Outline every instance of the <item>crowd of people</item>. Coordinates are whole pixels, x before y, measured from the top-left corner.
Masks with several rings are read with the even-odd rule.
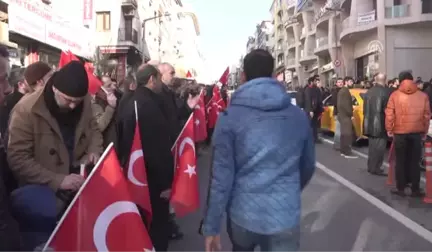
[[[317,144],[321,142],[318,136],[321,115],[323,111],[323,99],[331,95],[333,107],[333,115],[336,124],[334,136],[334,149],[340,152],[343,157],[351,159],[357,157],[352,151],[351,146],[354,140],[353,117],[353,107],[352,96],[350,92],[350,88],[363,88],[367,90],[363,99],[363,135],[367,137],[369,145],[367,170],[370,174],[380,176],[387,176],[383,168],[385,154],[389,141],[393,141],[396,160],[395,174],[397,187],[392,192],[403,197],[408,186],[411,190],[410,196],[420,197],[424,194],[420,188],[420,178],[423,144],[427,137],[431,117],[430,112],[432,108],[432,87],[430,82],[424,82],[419,76],[415,81],[411,71],[402,71],[398,77],[387,81],[385,73],[374,74],[373,81],[355,84],[352,77],[337,78],[334,86],[331,90],[321,87],[318,75],[308,78],[308,85],[298,90],[296,94],[296,102],[309,116]]]
[[[173,178],[174,166],[171,148],[189,116],[198,102],[200,91],[206,86],[190,79],[176,78],[174,67],[168,63],[150,62],[139,67],[137,71],[119,82],[108,75],[103,75],[99,78],[102,83],[100,90],[94,95],[89,94],[89,81],[83,62],[72,61],[59,69],[55,70],[43,62],[36,62],[24,68],[10,69],[7,50],[0,47],[0,144],[0,160],[1,164],[0,189],[0,250],[34,250],[45,243],[54,229],[59,218],[85,180],[80,171],[80,165],[84,163],[89,170],[98,160],[103,150],[113,142],[122,167],[128,162],[136,122],[135,101],[137,105],[142,145],[145,158],[153,216],[149,234],[156,250],[167,251],[169,239],[180,239],[184,236],[175,221],[175,214],[169,204],[170,190]],[[206,93],[207,97],[213,96],[211,91]],[[226,89],[223,89],[222,97],[226,96]]]

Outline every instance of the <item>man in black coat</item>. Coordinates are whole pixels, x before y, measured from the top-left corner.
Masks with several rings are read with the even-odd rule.
[[[337,99],[338,93],[343,86],[343,79],[339,77],[336,81],[336,85],[335,86],[331,91],[331,100],[334,108],[333,109],[333,115],[335,122],[336,126],[334,136],[334,142],[333,146],[335,150],[339,150],[340,148],[340,139],[341,133],[340,124],[338,120],[337,119],[338,110],[337,103]]]
[[[12,216],[10,209],[9,198],[6,192],[7,191],[3,180],[4,171],[8,168],[6,157],[6,153],[4,147],[3,139],[0,137],[0,251],[16,251],[20,249],[20,235],[17,222]],[[6,48],[0,46],[0,91],[6,90],[9,86],[8,81],[8,77],[10,72],[8,56],[9,56]],[[4,98],[0,94],[0,103],[2,103]]]
[[[320,89],[317,85],[320,81],[318,77],[315,76],[308,79],[308,87],[305,88],[305,98],[304,109],[308,116],[310,117],[311,125],[316,144],[321,142],[318,136],[318,130],[320,126],[320,117],[323,111],[323,106],[322,102],[323,100],[322,93]]]
[[[368,164],[368,172],[374,175],[382,176],[386,176],[382,168],[387,144],[387,133],[385,129],[385,110],[391,91],[390,89],[385,86],[386,80],[385,74],[381,73],[375,77],[375,85],[370,89],[366,93],[363,105],[364,120],[363,123],[363,132],[369,139]]]
[[[157,68],[151,65],[146,65],[139,69],[136,75],[137,87],[131,98],[125,101],[122,120],[118,125],[124,133],[123,135],[125,143],[130,143],[128,147],[123,147],[130,151],[136,121],[135,116],[134,101],[137,101],[138,116],[143,152],[145,156],[145,163],[152,207],[153,217],[149,233],[156,251],[167,251],[171,227],[169,221],[170,210],[169,203],[169,197],[174,174],[174,162],[171,150],[174,141],[170,125],[170,121],[164,110],[164,105],[160,97],[163,88],[163,84],[161,80],[161,75]],[[125,152],[121,158],[123,160],[130,154]],[[130,135],[125,133],[130,131]]]

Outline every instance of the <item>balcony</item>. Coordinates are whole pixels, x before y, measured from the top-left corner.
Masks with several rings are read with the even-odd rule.
[[[118,41],[121,42],[130,42],[136,45],[138,44],[138,31],[135,29],[127,29],[123,28],[118,30]]]
[[[286,5],[287,9],[291,9],[291,8],[295,7],[296,3],[296,0],[287,0],[286,3]]]
[[[385,18],[390,19],[395,18],[399,18],[406,17],[410,16],[410,4],[405,4],[403,5],[394,5],[396,6],[385,7]]]
[[[314,51],[315,55],[326,54],[328,54],[328,37],[326,36],[324,37],[323,37],[316,39],[316,47]]]
[[[319,47],[328,46],[328,36],[323,37],[319,38],[316,41],[316,45],[317,49]]]
[[[291,16],[284,19],[284,27],[286,28],[291,25],[298,23],[297,17],[293,16]]]
[[[302,63],[307,63],[316,59],[316,55],[315,57],[314,52],[315,51],[311,50],[302,49],[300,52],[300,60],[298,60]]]
[[[346,35],[355,33],[359,33],[368,31],[372,29],[376,29],[377,25],[376,18],[376,12],[375,10],[367,12],[361,13],[360,13],[356,16],[352,16],[348,17],[342,21],[342,26],[341,24],[342,30],[340,35],[340,39],[343,39]],[[350,37],[350,39],[355,40],[362,34],[358,34],[360,35],[355,37]]]
[[[296,62],[294,56],[288,56],[286,59],[286,69],[291,70],[295,70],[296,66]]]
[[[288,49],[288,50],[295,47],[296,46],[296,42],[294,38],[288,38],[286,41],[287,47],[286,45],[286,49]]]

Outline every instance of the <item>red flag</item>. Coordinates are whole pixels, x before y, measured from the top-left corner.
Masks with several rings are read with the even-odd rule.
[[[194,110],[194,118],[195,130],[195,141],[198,142],[205,140],[207,138],[207,134],[206,119],[206,114],[204,100],[204,94],[205,93],[201,92],[199,101],[197,105]]]
[[[134,200],[139,206],[143,208],[146,213],[147,224],[149,227],[151,222],[152,216],[152,209],[150,199],[150,195],[148,187],[147,177],[143,151],[142,148],[137,112],[137,106],[135,101],[135,108],[136,120],[135,131],[132,145],[131,149],[128,163],[125,170],[128,180],[129,189]]]
[[[186,75],[186,78],[192,78],[192,75],[189,70]]]
[[[72,61],[80,61],[77,57],[68,50],[69,51],[64,52],[63,50],[61,53],[58,68],[60,68]]]
[[[229,68],[228,66],[222,75],[219,80],[220,83],[224,85],[227,85],[229,76]]]
[[[54,251],[149,251],[153,250],[153,246],[142,220],[137,207],[130,194],[127,186],[127,182],[124,176],[112,143],[111,143],[106,150],[68,208],[48,241],[46,245]],[[47,250],[46,246],[43,251]]]
[[[196,172],[196,156],[195,147],[194,130],[193,115],[192,113],[185,125],[171,150],[173,154],[175,162],[175,173],[173,182],[170,202],[174,209],[176,214],[181,217],[198,209],[199,207],[199,202],[198,179]]]
[[[89,87],[88,92],[93,95],[94,95],[100,90],[102,86],[102,82],[94,75],[92,71],[88,70],[86,70],[89,82]]]
[[[213,94],[211,99],[208,105],[207,104],[208,122],[208,127],[210,128],[214,128],[216,124],[216,122],[220,112],[226,107],[224,102],[222,98],[221,97],[219,87],[216,85],[214,85],[213,90]]]

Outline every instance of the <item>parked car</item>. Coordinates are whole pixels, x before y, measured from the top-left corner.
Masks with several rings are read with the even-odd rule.
[[[363,99],[367,90],[365,89],[349,89],[352,97],[353,113],[353,123],[356,139],[358,140],[368,138],[363,135],[363,121],[364,117],[363,112]],[[333,115],[333,111],[334,107],[332,103],[331,94],[323,100],[324,111],[321,118],[321,129],[325,131],[335,132],[336,125],[335,120]]]

